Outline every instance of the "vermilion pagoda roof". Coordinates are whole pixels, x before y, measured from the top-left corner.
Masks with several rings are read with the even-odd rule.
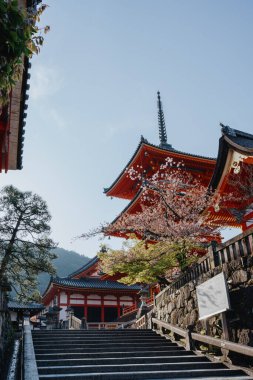
[[[212,176],[216,161],[216,159],[187,153],[176,150],[167,144],[167,149],[163,143],[163,147],[152,144],[142,137],[137,149],[128,163],[117,178],[109,188],[104,189],[105,194],[108,196],[117,197],[131,200],[139,190],[140,184],[128,178],[127,168],[141,166],[143,170],[145,170],[147,176],[150,176],[159,169],[159,166],[163,163],[167,157],[171,157],[176,162],[183,162],[185,166],[185,169],[191,171],[193,174],[200,175],[204,184],[207,186]]]
[[[235,157],[235,153],[241,154],[241,161],[244,156],[244,162],[248,164],[253,164],[253,135],[237,130],[231,129],[233,128],[222,126],[222,136],[220,139],[218,156],[213,175],[209,183],[209,188],[215,190],[221,194],[225,192],[229,194],[229,190],[227,184],[231,175],[231,169],[233,165]],[[235,214],[231,213],[232,205],[230,209],[226,203],[226,207],[221,207],[219,211],[214,211],[214,209],[209,210],[210,217],[208,218],[212,224],[219,226],[227,226],[231,227],[244,228],[244,224],[243,221],[239,221]],[[133,214],[141,211],[141,204],[146,202],[142,198],[142,190],[139,190],[133,198],[120,214],[113,220],[112,224],[116,223],[124,214]],[[111,236],[127,237],[126,233],[115,232]]]
[[[146,202],[142,197],[141,183],[140,179],[132,180],[127,172],[127,168],[134,168],[137,172],[141,172],[145,178],[149,178],[159,170],[161,164],[164,163],[166,158],[171,157],[176,165],[179,161],[184,164],[184,170],[188,171],[205,186],[209,186],[210,189],[221,195],[231,193],[231,187],[229,187],[229,181],[235,172],[233,170],[238,163],[253,165],[253,135],[222,125],[222,136],[220,139],[218,156],[217,161],[213,158],[190,154],[176,150],[167,142],[167,136],[164,117],[160,98],[160,94],[158,91],[158,117],[160,146],[149,143],[143,136],[136,150],[126,166],[109,188],[103,189],[107,196],[124,198],[131,201],[120,214],[111,224],[115,223],[125,214],[133,214],[141,211],[141,204]],[[222,203],[220,210],[212,208],[207,210],[210,223],[218,226],[245,227],[245,221],[240,221],[234,210],[234,203]],[[237,201],[236,207],[245,208],[245,205]],[[116,232],[112,235],[126,237],[123,231],[121,234]],[[253,221],[253,210],[251,216]]]

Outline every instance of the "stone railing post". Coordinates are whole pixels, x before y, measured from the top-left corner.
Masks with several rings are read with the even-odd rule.
[[[211,269],[214,269],[216,267],[215,256],[216,249],[217,243],[214,241],[212,241],[210,246],[208,248],[208,254],[210,261],[210,265]]]
[[[194,349],[194,346],[193,341],[191,335],[191,334],[193,330],[193,326],[191,325],[189,326],[187,326],[186,332],[187,334],[185,340],[185,344],[186,344],[185,346],[186,350],[190,350]]]
[[[84,316],[81,320],[81,329],[86,330],[87,330],[87,322],[85,317]]]

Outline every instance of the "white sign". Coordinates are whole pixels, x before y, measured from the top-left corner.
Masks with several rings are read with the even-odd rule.
[[[228,292],[226,280],[223,272],[208,280],[200,285],[196,287],[198,305],[199,313],[199,320],[205,319],[217,314],[221,313],[229,309],[230,309],[229,295]]]

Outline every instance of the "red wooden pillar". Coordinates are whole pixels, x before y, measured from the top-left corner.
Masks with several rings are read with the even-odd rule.
[[[120,299],[119,295],[117,298],[117,307],[118,319],[121,315],[120,300]]]
[[[101,322],[104,322],[104,297],[105,296],[101,295]]]
[[[67,307],[71,306],[70,305],[70,291],[67,291]]]
[[[88,316],[87,309],[87,296],[85,293],[84,298],[85,296],[84,301],[84,316],[86,319],[87,321],[87,314]]]

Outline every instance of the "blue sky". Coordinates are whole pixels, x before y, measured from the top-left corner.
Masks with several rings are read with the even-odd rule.
[[[126,205],[125,201],[107,198],[103,193],[103,189],[111,184],[131,157],[143,134],[151,143],[158,144],[156,93],[160,89],[166,121],[168,140],[176,149],[191,153],[216,157],[220,132],[219,122],[252,133],[253,115],[252,99],[253,79],[252,73],[253,61],[253,3],[249,0],[240,1],[228,0],[89,0],[47,0],[49,6],[42,19],[42,25],[50,25],[51,31],[45,36],[45,43],[38,57],[32,59],[29,103],[23,161],[24,170],[2,174],[2,185],[11,183],[23,190],[31,190],[39,194],[47,201],[52,217],[52,235],[60,246],[93,257],[101,243],[95,239],[89,241],[79,240],[71,242],[73,237],[86,231],[104,221],[111,221]],[[112,247],[119,247],[120,241],[112,238],[109,242]]]

